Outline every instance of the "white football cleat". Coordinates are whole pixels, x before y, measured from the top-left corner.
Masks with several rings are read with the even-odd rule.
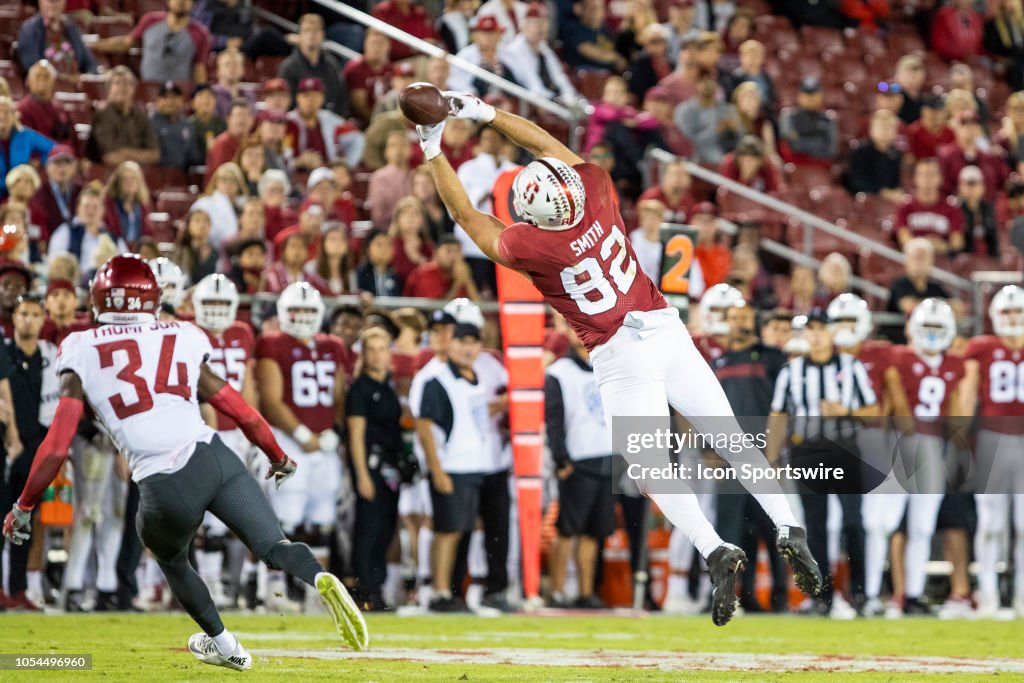
[[[368,630],[364,619],[358,607],[340,580],[332,574],[325,572],[320,572],[315,579],[315,584],[324,604],[334,620],[338,632],[355,650],[360,651],[367,649],[369,642]]]
[[[829,613],[829,617],[834,620],[854,620],[857,616],[857,611],[845,599],[840,593],[836,592],[833,597],[832,605]]]
[[[942,620],[963,619],[970,619],[975,617],[975,611],[970,599],[959,597],[949,597],[938,611],[938,618]]]
[[[227,656],[221,655],[217,649],[212,637],[204,633],[196,633],[191,636],[188,642],[189,651],[201,662],[212,665],[224,667],[240,671],[249,669],[252,664],[252,657],[238,641],[233,652]]]

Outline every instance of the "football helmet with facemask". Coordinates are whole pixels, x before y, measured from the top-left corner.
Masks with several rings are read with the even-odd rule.
[[[312,339],[321,329],[325,311],[325,307],[320,292],[307,282],[296,282],[285,288],[281,293],[277,301],[277,312],[280,329],[285,333],[298,339],[307,340]]]
[[[729,334],[729,327],[726,317],[729,308],[744,303],[743,296],[739,290],[726,283],[719,283],[706,290],[700,301],[700,315],[701,329],[704,334],[716,336]]]
[[[913,346],[918,349],[927,353],[941,353],[948,349],[952,344],[957,332],[955,315],[951,307],[943,299],[929,298],[920,302],[913,310],[908,321],[907,332]]]
[[[149,265],[155,275],[161,290],[161,302],[176,308],[183,302],[187,285],[187,279],[180,267],[167,257],[159,257],[148,261]]]
[[[155,318],[160,302],[160,289],[153,271],[141,257],[135,254],[125,254],[112,257],[97,271],[90,285],[95,320],[101,324],[134,324],[152,322]]]
[[[532,162],[519,172],[513,182],[513,206],[517,214],[527,222],[542,229],[556,231],[569,229],[577,226],[583,218],[586,196],[586,191],[579,173],[566,163],[552,157],[543,157]]]
[[[851,293],[843,293],[831,301],[827,309],[827,314],[833,334],[834,344],[840,348],[846,348],[855,347],[866,339],[870,335],[872,328],[872,322],[871,313],[867,304],[861,297]]]
[[[211,274],[201,280],[194,288],[192,294],[192,300],[196,323],[202,328],[215,333],[220,333],[229,328],[235,321],[239,304],[239,296],[235,284],[222,274]]]
[[[989,313],[995,334],[1002,337],[1015,337],[1024,335],[1024,289],[1016,285],[1007,285],[994,295],[989,307]]]

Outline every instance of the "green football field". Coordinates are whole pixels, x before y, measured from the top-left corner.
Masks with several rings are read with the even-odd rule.
[[[327,616],[251,616],[228,613],[224,620],[256,658],[253,669],[243,674],[198,664],[185,649],[188,636],[197,629],[184,614],[47,616],[0,615],[0,654],[92,654],[92,672],[0,672],[0,681],[40,679],[65,680],[96,678],[118,681],[181,681],[244,676],[251,680],[288,679],[297,683],[313,680],[393,683],[408,681],[727,681],[918,681],[1024,680],[1024,626],[1019,622],[969,621],[945,622],[931,619],[831,621],[819,618],[755,616],[737,618],[725,628],[715,628],[707,617],[619,616],[512,616],[490,619],[471,616],[370,616],[371,650],[361,654],[346,649]]]

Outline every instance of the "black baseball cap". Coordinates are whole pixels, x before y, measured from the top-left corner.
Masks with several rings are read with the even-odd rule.
[[[439,309],[432,312],[429,319],[428,328],[431,328],[436,325],[456,325],[457,322],[454,316],[447,312]]]
[[[815,307],[807,314],[806,319],[807,324],[814,322],[822,323],[827,325],[831,322],[826,310],[821,307]]]
[[[454,338],[474,337],[479,340],[481,335],[480,329],[475,325],[468,323],[457,323],[453,333]]]

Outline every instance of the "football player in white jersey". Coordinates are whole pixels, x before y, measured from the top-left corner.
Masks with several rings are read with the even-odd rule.
[[[296,473],[296,465],[282,452],[265,420],[205,364],[212,349],[204,333],[189,322],[157,322],[160,293],[153,271],[135,254],[113,256],[96,274],[91,291],[98,327],[69,335],[61,345],[57,360],[60,398],[52,424],[40,448],[19,499],[4,520],[3,533],[12,543],[21,544],[29,537],[31,512],[65,461],[87,399],[120,451],[125,455],[140,490],[139,536],[157,559],[175,597],[203,630],[189,638],[189,651],[203,663],[239,670],[250,669],[253,659],[224,625],[205,585],[188,560],[188,546],[207,509],[217,515],[268,565],[285,570],[317,588],[334,620],[338,631],[357,650],[369,644],[365,622],[340,580],[322,569],[308,547],[285,539],[265,495],[243,465],[201,418],[198,402],[202,400],[234,419],[249,439],[272,461],[268,475],[279,485]]]
[[[179,266],[167,257],[159,257],[149,261],[148,264],[154,273],[161,292],[161,303],[165,314],[173,315],[184,299],[188,283],[185,275]]]

